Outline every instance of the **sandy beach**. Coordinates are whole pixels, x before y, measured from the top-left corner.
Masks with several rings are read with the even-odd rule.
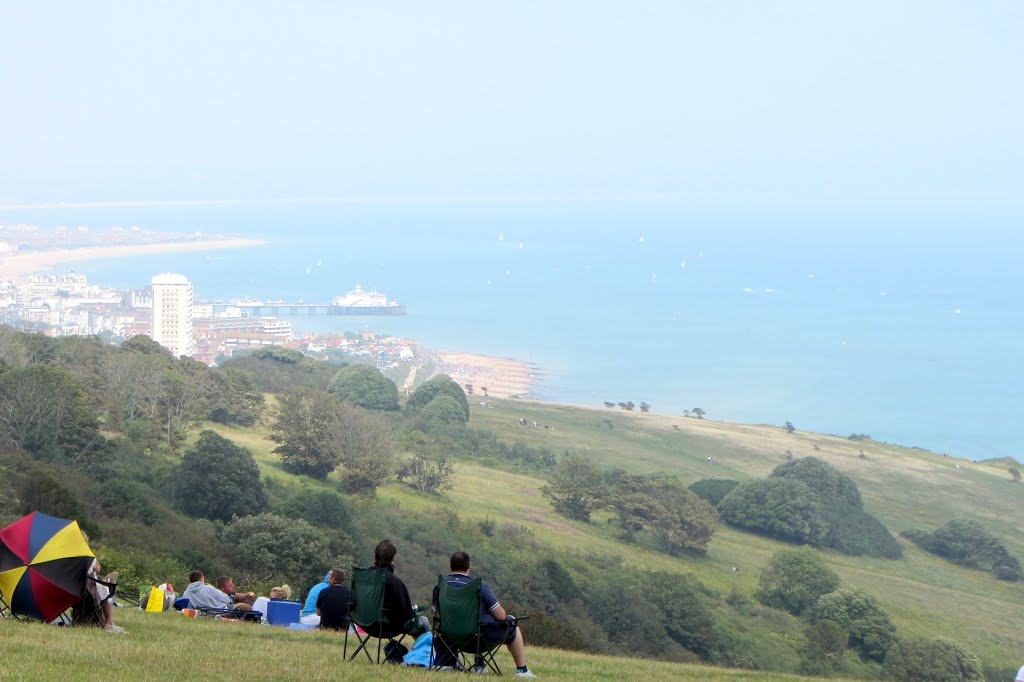
[[[459,385],[472,384],[475,396],[484,396],[484,386],[488,396],[508,398],[513,396],[526,397],[530,392],[534,378],[528,365],[522,361],[461,352],[440,350],[432,352],[437,372],[450,375]]]
[[[239,248],[262,245],[268,243],[263,240],[242,238],[204,240],[130,245],[91,247],[38,251],[32,251],[0,257],[0,279],[23,280],[29,276],[51,270],[58,265],[89,260],[192,251]]]

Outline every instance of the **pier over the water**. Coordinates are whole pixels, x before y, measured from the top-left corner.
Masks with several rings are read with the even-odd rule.
[[[214,313],[221,313],[231,310],[239,310],[243,315],[251,317],[314,316],[371,315],[406,315],[405,305],[396,303],[382,306],[350,306],[330,304],[271,302],[253,301],[243,302],[216,302],[212,304]]]

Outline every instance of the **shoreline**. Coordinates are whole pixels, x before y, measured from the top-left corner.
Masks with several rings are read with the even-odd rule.
[[[532,398],[531,391],[534,381],[534,376],[529,365],[520,360],[463,352],[421,347],[424,355],[434,362],[435,374],[446,374],[461,386],[471,385],[473,389],[472,397],[478,396],[500,398]]]
[[[55,266],[82,261],[170,253],[237,248],[265,245],[270,242],[265,240],[239,237],[182,242],[162,242],[147,244],[102,246],[21,252],[0,258],[0,279],[10,279],[16,281],[24,281],[32,275],[43,273],[54,270]]]

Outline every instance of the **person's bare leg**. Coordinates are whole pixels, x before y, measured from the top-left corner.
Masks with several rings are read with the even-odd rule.
[[[515,639],[506,645],[508,650],[512,656],[517,667],[522,667],[526,665],[525,656],[525,647],[523,637],[521,631],[517,629]]]
[[[108,600],[102,604],[102,608],[101,609],[104,622],[102,626],[107,627],[113,626],[113,622],[112,618],[113,608],[112,601]]]

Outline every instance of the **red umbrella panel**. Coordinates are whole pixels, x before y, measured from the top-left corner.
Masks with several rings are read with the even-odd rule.
[[[61,519],[38,512],[34,512],[0,530],[0,592],[13,614],[28,616],[49,622],[81,600],[85,586],[86,574],[95,558],[76,521]]]

